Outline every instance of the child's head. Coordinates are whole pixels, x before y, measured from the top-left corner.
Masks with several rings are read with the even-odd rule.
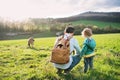
[[[81,33],[83,37],[91,37],[92,35],[92,30],[89,28],[84,28],[84,29]]]

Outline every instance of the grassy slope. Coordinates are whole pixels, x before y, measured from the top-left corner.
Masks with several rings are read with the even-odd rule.
[[[98,21],[86,20],[82,20],[78,21],[70,22],[74,25],[78,25],[81,24],[90,25],[94,26],[94,25],[102,28],[105,27],[112,26],[110,27],[120,28],[120,23],[110,22],[106,22]]]
[[[34,48],[28,48],[27,45],[27,41],[26,39],[18,40],[10,40],[0,41],[0,80],[46,80],[44,79],[49,80],[119,80],[120,78],[120,56],[120,48],[119,50],[120,44],[120,34],[105,34],[100,35],[97,35],[93,36],[95,39],[97,43],[96,51],[95,51],[97,55],[96,55],[94,64],[96,69],[94,71],[90,71],[86,74],[85,74],[82,72],[83,68],[83,60],[70,72],[72,73],[66,76],[64,75],[58,75],[54,72],[56,72],[56,70],[50,62],[49,64],[49,58],[55,39],[55,37],[45,38],[36,38],[35,40],[35,44]],[[79,41],[81,47],[82,46],[83,38],[82,40],[81,36],[75,36],[75,39],[76,37]]]

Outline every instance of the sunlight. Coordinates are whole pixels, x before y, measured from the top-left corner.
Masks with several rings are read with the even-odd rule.
[[[90,11],[95,11],[102,12],[100,11],[108,12],[112,11],[117,12],[115,11],[120,12],[119,2],[117,2],[117,0],[113,3],[111,1],[108,5],[107,3],[109,3],[105,0],[104,1],[98,0],[97,1],[91,0],[84,2],[86,1],[81,0],[77,1],[77,0],[72,1],[70,0],[62,0],[58,1],[54,0],[47,1],[49,0],[0,0],[0,17],[9,18],[15,20],[24,20],[26,18],[46,18],[50,17],[54,18],[61,17],[65,17],[74,15],[79,14],[83,12]],[[99,4],[101,5],[98,5]]]

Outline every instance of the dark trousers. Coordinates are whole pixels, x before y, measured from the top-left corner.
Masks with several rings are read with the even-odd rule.
[[[93,55],[92,57],[86,58],[84,58],[84,73],[86,73],[88,69],[89,66],[89,69],[93,69]]]

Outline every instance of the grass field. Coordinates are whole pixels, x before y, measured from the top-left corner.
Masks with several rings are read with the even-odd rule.
[[[58,75],[56,74],[56,70],[53,65],[49,61],[51,50],[53,46],[55,39],[55,37],[43,38],[35,38],[35,43],[34,48],[28,48],[27,45],[27,39],[15,40],[8,40],[0,41],[0,80],[119,80],[120,78],[120,34],[102,34],[98,35],[95,35],[93,36],[96,41],[97,45],[95,52],[96,52],[96,55],[94,59],[94,64],[95,70],[89,72],[85,74],[83,72],[83,58],[81,61],[71,72],[71,73],[67,75],[62,75],[64,74]],[[79,42],[81,48],[82,46],[83,38],[80,36],[75,36],[75,37]]]
[[[77,25],[82,24],[86,25],[97,26],[101,28],[108,27],[109,26],[117,28],[120,28],[120,23],[110,22],[106,22],[98,21],[86,20],[82,20],[78,21],[70,22],[74,25]]]

